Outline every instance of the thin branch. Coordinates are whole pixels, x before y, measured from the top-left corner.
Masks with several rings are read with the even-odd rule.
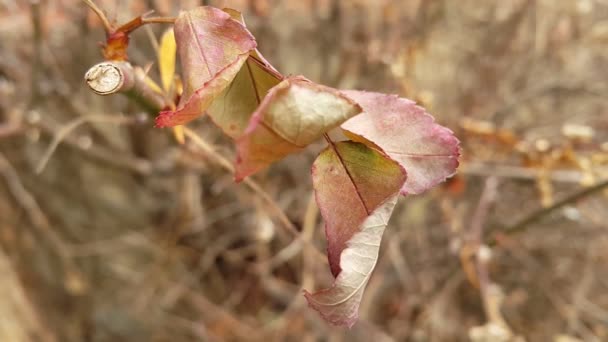
[[[69,252],[69,246],[51,226],[50,222],[35,198],[24,186],[17,172],[4,155],[0,151],[0,175],[4,178],[10,192],[16,201],[25,211],[32,225],[50,244],[53,248],[54,252],[58,255],[61,262],[66,280],[65,286],[76,293],[80,293],[86,289],[87,285],[84,278],[76,265],[70,257]]]
[[[24,131],[24,127],[20,126],[21,125],[9,124],[0,124],[0,139],[10,137],[17,134],[21,133]]]
[[[503,178],[528,180],[533,181],[537,181],[542,171],[537,169],[518,166],[501,165],[479,162],[467,162],[458,167],[458,173],[468,176],[482,176],[484,177],[495,176]],[[548,175],[549,179],[554,182],[571,183],[579,183],[583,180],[584,176],[583,172],[574,170],[561,169],[563,170],[549,170]],[[598,170],[605,170],[603,167]]]
[[[492,176],[486,179],[485,186],[481,196],[479,200],[478,205],[471,220],[470,231],[470,240],[476,250],[482,244],[482,238],[485,222],[486,224],[486,219],[491,207],[496,200],[498,184],[498,177]]]
[[[40,1],[30,1],[30,7],[33,35],[33,48],[31,62],[31,85],[30,83],[31,91],[30,106],[35,106],[41,97],[40,85],[40,81],[42,61],[42,52],[43,35],[41,7]]]
[[[158,111],[170,106],[170,101],[161,93],[154,90],[146,80],[146,74],[144,70],[138,67],[133,67],[130,63],[123,61],[106,61],[95,65],[88,70],[85,75],[85,80],[90,88],[96,93],[100,95],[109,95],[117,93],[123,93],[128,96],[131,97],[149,112],[156,114]]]
[[[506,226],[499,230],[501,233],[510,235],[524,231],[531,225],[539,221],[555,211],[567,205],[571,204],[608,188],[608,179],[586,188],[567,196],[548,207],[540,209],[529,214],[515,223]],[[497,243],[495,236],[492,236],[488,244],[491,246]],[[497,232],[494,229],[492,233]]]
[[[66,255],[67,246],[51,227],[47,216],[45,215],[32,194],[26,190],[17,172],[2,153],[0,153],[0,175],[3,176],[11,194],[28,215],[33,226],[43,233],[60,254]]]
[[[114,31],[113,25],[110,23],[107,17],[103,11],[91,0],[82,0],[98,17],[101,21],[107,34]]]
[[[312,245],[312,242],[305,240],[294,224],[289,219],[284,212],[266,191],[257,183],[250,178],[246,178],[243,182],[266,203],[277,219],[281,222],[283,227],[292,235],[296,237],[296,241],[302,241],[308,244]],[[219,154],[205,141],[197,134],[186,126],[183,126],[185,135],[193,141],[197,147],[201,149],[206,155],[210,157],[223,168],[232,174],[234,174],[234,168],[231,162]],[[317,255],[324,259],[325,258],[324,254],[314,247]]]
[[[86,116],[80,117],[66,124],[56,132],[51,143],[38,163],[35,170],[37,174],[40,174],[44,169],[58,146],[65,138],[69,134],[79,126],[86,123],[108,123],[121,124],[132,123],[136,121],[136,118],[130,117],[99,115],[92,115],[90,116]]]
[[[176,17],[149,17],[147,18],[142,18],[143,23],[146,24],[151,23],[170,24],[174,24],[176,19]]]
[[[475,257],[475,261],[476,277],[479,288],[480,294],[488,324],[492,324],[502,329],[504,334],[510,337],[513,336],[513,332],[502,316],[501,309],[503,298],[502,292],[499,286],[491,281],[488,269],[488,265],[490,258],[490,249],[486,246],[482,244],[483,233],[487,217],[491,209],[497,198],[497,191],[499,182],[497,177],[492,176],[486,179],[484,189],[478,203],[477,207],[471,220],[469,242]]]
[[[120,32],[128,34],[141,27],[147,24],[153,23],[168,24],[174,24],[176,17],[146,17],[155,11],[152,10],[145,13],[141,15],[122,25],[116,29],[116,32]]]
[[[269,206],[276,216],[290,233],[295,236],[299,236],[299,232],[297,228],[287,217],[283,211],[263,188],[253,180],[247,178],[243,181],[247,186],[262,198]],[[186,126],[184,126],[184,133],[189,138],[204,152],[213,159],[223,168],[230,173],[234,174],[234,168],[231,162],[219,154],[205,141],[197,134]]]
[[[109,165],[123,169],[125,169],[140,175],[148,175],[155,171],[155,167],[149,160],[123,154],[117,154],[114,150],[95,145],[91,146],[88,148],[84,149],[78,139],[78,138],[67,135],[62,142],[79,152],[85,152],[83,156]],[[48,123],[42,121],[34,127],[40,128],[43,133],[52,136],[56,136],[57,127]]]

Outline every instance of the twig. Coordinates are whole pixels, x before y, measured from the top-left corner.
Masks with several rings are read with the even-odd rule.
[[[93,115],[87,116],[80,117],[66,124],[56,132],[51,143],[38,163],[35,170],[37,174],[40,174],[44,169],[58,146],[65,138],[69,134],[79,126],[86,123],[113,123],[115,124],[132,123],[136,121],[136,119],[132,117],[113,116],[101,115]]]
[[[553,212],[569,204],[570,204],[608,188],[608,179],[567,196],[548,207],[540,209],[529,214],[515,223],[506,226],[500,229],[501,233],[509,235],[524,231],[526,229],[532,224],[537,222]],[[492,246],[497,243],[495,235],[490,238],[488,245]],[[490,232],[493,233],[497,231],[495,230]]]
[[[169,101],[165,98],[163,94],[156,92],[146,81],[146,75],[142,68],[134,67],[128,62],[122,61],[107,61],[95,65],[88,70],[85,75],[85,80],[90,88],[96,93],[100,95],[109,95],[117,93],[123,93],[131,97],[151,113],[156,113],[160,110],[170,105]]]
[[[83,0],[83,1],[98,17],[101,21],[103,25],[106,32],[107,33],[114,31],[114,29],[112,25],[103,11],[91,0]]]
[[[0,138],[6,138],[20,133],[24,131],[23,127],[19,125],[9,124],[1,124],[0,127]]]
[[[34,106],[41,99],[40,81],[42,62],[42,47],[43,39],[42,26],[41,1],[30,1],[30,7],[32,24],[33,34],[33,52],[31,60],[31,91],[30,106]]]
[[[145,24],[152,23],[171,24],[175,23],[176,18],[174,17],[147,17],[149,18],[143,17],[145,18],[142,18],[143,23],[147,23]]]
[[[283,227],[292,235],[296,237],[296,239],[293,243],[301,243],[295,241],[302,241],[309,245],[314,246],[312,242],[304,240],[297,228],[289,219],[284,212],[266,191],[257,183],[250,178],[246,178],[243,182],[266,203],[276,218],[281,222]],[[196,146],[202,150],[207,156],[211,158],[223,168],[232,174],[234,174],[234,168],[231,162],[219,154],[205,141],[197,134],[186,126],[184,126],[184,132],[186,136],[194,142]],[[326,260],[324,254],[314,247],[315,253],[320,259]]]
[[[279,220],[287,230],[290,233],[295,236],[299,236],[300,233],[294,224],[288,218],[283,211],[263,188],[254,181],[248,178],[243,181],[247,186],[262,198],[269,206]],[[207,155],[214,159],[215,161],[227,171],[233,174],[235,170],[231,162],[219,154],[205,141],[197,134],[189,128],[184,126],[184,133],[189,138]]]
[[[403,288],[407,293],[420,292],[420,287],[412,273],[411,268],[408,263],[406,258],[401,251],[401,247],[400,244],[402,241],[398,233],[391,232],[389,236],[389,242],[388,251],[390,261]]]
[[[303,262],[304,266],[302,270],[302,288],[314,288],[313,266],[311,250],[307,247],[313,239],[315,229],[317,226],[317,220],[319,212],[314,192],[312,192],[309,197],[308,205],[307,205],[303,221],[303,225],[302,236],[303,240],[307,246],[304,250],[303,257]]]
[[[473,243],[475,248],[478,248],[481,243],[483,233],[483,229],[489,209],[496,199],[498,183],[497,177],[490,177],[486,180],[484,189],[481,196],[477,207],[471,220],[470,237],[471,242]]]
[[[18,274],[19,270],[19,264],[14,265],[4,251],[0,247],[0,274],[2,274],[2,281],[0,284],[0,295],[2,293],[3,303],[0,307],[0,315],[2,319],[0,322],[0,340],[7,341],[31,341],[54,342],[58,341],[56,334],[56,329],[50,329],[48,323],[43,319],[41,309],[32,299],[31,293],[28,293],[28,288]]]
[[[542,170],[517,166],[501,165],[496,165],[488,163],[468,162],[460,166],[458,170],[459,174],[470,176],[483,176],[487,177],[491,176],[495,176],[503,178],[528,180],[533,181],[537,181]],[[550,170],[548,176],[551,181],[567,183],[580,183],[584,176],[582,172],[574,170]]]
[[[57,233],[52,228],[48,219],[32,194],[24,187],[19,175],[2,153],[0,151],[0,174],[5,180],[9,190],[17,202],[26,212],[33,227],[52,245],[54,250],[60,258],[66,278],[65,286],[74,292],[79,293],[85,290],[87,286],[82,275],[72,260],[69,255],[69,247]]]
[[[60,254],[67,255],[67,246],[59,236],[51,229],[49,221],[39,206],[32,194],[27,191],[23,185],[17,172],[2,153],[0,153],[0,174],[3,176],[10,191],[13,196],[28,215],[33,226],[43,233]]]
[[[501,309],[503,297],[500,287],[491,281],[488,269],[488,264],[490,257],[490,251],[488,247],[482,244],[483,232],[487,217],[491,207],[497,199],[498,178],[493,176],[488,178],[471,222],[470,232],[471,236],[470,242],[474,251],[475,259],[476,273],[480,294],[488,324],[492,324],[503,329],[503,333],[510,337],[513,336],[513,332],[504,319],[501,313]]]
[[[148,175],[154,171],[154,167],[149,160],[127,155],[123,153],[118,154],[113,150],[94,145],[84,150],[76,137],[66,136],[63,142],[68,146],[80,152],[87,151],[83,155],[84,157],[99,161],[113,166],[128,170],[140,175]],[[36,127],[41,129],[43,133],[54,136],[56,133],[56,127],[45,122],[41,121]]]

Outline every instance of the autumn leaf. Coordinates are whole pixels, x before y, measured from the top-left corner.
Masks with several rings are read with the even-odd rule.
[[[359,306],[363,292],[376,263],[381,237],[397,199],[399,191],[406,180],[406,173],[400,165],[381,153],[361,143],[349,141],[332,144],[321,153],[313,164],[312,175],[317,203],[325,222],[328,256],[331,271],[336,279],[332,287],[312,294],[305,292],[309,305],[318,310],[325,319],[334,324],[351,326],[357,319]]]
[[[159,70],[160,74],[162,87],[166,93],[168,93],[174,81],[176,58],[176,44],[173,27],[167,30],[166,30],[161,37],[159,46],[158,55]]]
[[[235,140],[243,134],[248,125],[252,115],[260,104],[269,90],[281,82],[281,79],[268,72],[266,67],[258,60],[254,56],[250,56],[233,81],[215,100],[208,109],[208,113],[215,124],[219,126],[227,135]]]
[[[304,295],[311,307],[318,311],[325,320],[333,324],[352,327],[358,318],[358,311],[365,288],[377,263],[380,243],[383,233],[397,201],[398,195],[394,196],[377,209],[365,220],[360,229],[349,241],[346,249],[342,253],[342,271],[335,280],[333,285],[329,288],[318,291],[312,294],[305,290]]]
[[[301,150],[318,139],[326,132],[338,126],[344,121],[361,112],[361,108],[353,101],[334,89],[313,83],[302,77],[292,77],[286,79],[270,90],[252,116],[245,131],[244,135],[237,139],[237,158],[235,179],[239,181],[274,162],[290,154]]]
[[[278,84],[283,80],[283,76],[277,72],[275,68],[270,65],[257,49],[254,49],[230,85],[219,95],[208,109],[208,113],[215,124],[219,126],[226,134],[235,139],[242,135],[246,128],[252,115],[259,105],[270,89]],[[232,9],[223,9],[234,19],[245,25],[244,20],[240,12]]]
[[[458,165],[458,158],[460,154],[459,142],[451,130],[436,123],[431,115],[412,101],[393,95],[359,91],[343,91],[343,93],[361,105],[365,112],[349,120],[341,126],[347,136],[354,140],[379,148],[403,166],[409,177],[401,190],[401,194],[419,194],[438,184],[454,174]]]
[[[180,13],[174,24],[175,38],[183,73],[184,91],[180,103],[175,111],[165,111],[160,113],[156,120],[157,127],[168,127],[184,124],[204,114],[215,98],[229,86],[247,59],[250,52],[254,50],[256,46],[255,39],[243,25],[232,18],[228,13],[213,7],[200,7],[193,10]]]
[[[171,91],[175,81],[176,52],[177,48],[173,28],[170,28],[165,31],[161,37],[158,52],[158,58],[159,70],[163,91],[159,91],[169,98],[173,98]],[[173,126],[173,133],[176,140],[179,144],[185,144],[185,136],[183,128],[183,125]]]
[[[328,243],[328,257],[333,276],[340,274],[340,255],[348,240],[359,230],[362,223],[376,208],[393,195],[397,194],[406,179],[405,171],[397,163],[381,153],[358,142],[348,141],[333,143],[318,156],[312,167],[312,177],[317,203],[326,224],[326,232]]]

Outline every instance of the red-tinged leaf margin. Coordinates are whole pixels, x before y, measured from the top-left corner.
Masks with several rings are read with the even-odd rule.
[[[458,140],[451,130],[436,123],[433,117],[413,101],[393,95],[361,91],[346,90],[342,92],[361,105],[365,109],[363,113],[347,121],[341,126],[347,136],[352,139],[380,149],[403,166],[408,174],[408,179],[401,190],[401,194],[420,194],[442,182],[454,175],[459,164],[458,158],[461,152]]]
[[[212,102],[230,82],[242,67],[247,58],[246,54],[245,56],[239,56],[235,62],[229,65],[218,73],[214,78],[204,84],[196,91],[174,111],[161,111],[155,120],[155,126],[158,128],[172,127],[185,124],[205,114],[205,109],[210,106]],[[226,77],[230,78],[229,82]]]
[[[183,77],[186,87],[178,108],[174,111],[162,111],[156,119],[156,127],[169,127],[184,124],[202,115],[216,97],[229,85],[257,45],[255,39],[242,23],[232,18],[230,14],[216,8],[207,6],[197,8],[193,10],[181,13],[175,24],[175,35],[181,64],[184,73]],[[202,47],[199,41],[200,37],[213,37],[217,46],[208,46]],[[208,26],[206,31],[201,30],[196,31],[192,24],[196,20],[214,24]],[[200,60],[192,60],[192,46],[195,40]],[[204,65],[210,74],[202,77],[197,64]],[[233,45],[223,44],[222,40],[232,43]],[[209,56],[215,57],[215,60],[209,60]]]
[[[257,48],[251,53],[251,57],[260,65],[264,68],[270,73],[274,75],[277,79],[281,80],[285,77],[273,67],[271,63],[267,61]],[[243,16],[241,12],[237,10],[230,8],[223,8],[222,10],[230,15],[233,19],[239,21],[243,26],[247,27]]]

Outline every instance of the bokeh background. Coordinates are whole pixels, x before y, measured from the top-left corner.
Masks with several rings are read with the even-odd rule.
[[[559,341],[608,341],[608,193],[604,190],[608,172],[608,0],[253,0],[225,1],[111,0],[97,1],[111,19],[124,22],[151,9],[164,17],[204,4],[241,10],[264,55],[284,74],[303,74],[311,80],[339,88],[357,88],[398,94],[418,101],[462,140],[463,155],[457,177],[424,195],[402,198],[384,236],[379,263],[365,292],[360,321],[350,330],[327,325],[303,300],[302,289],[319,289],[332,283],[327,263],[286,231],[265,199],[238,183],[209,156],[175,142],[169,131],[153,128],[152,118],[122,95],[99,97],[88,90],[82,78],[88,67],[102,60],[98,43],[104,40],[103,27],[84,3],[74,0],[1,0],[0,11],[0,341]],[[322,142],[298,156],[290,157],[254,178],[309,241],[324,250],[323,225],[311,200],[310,166]],[[129,52],[133,64],[150,67],[150,75],[157,78],[155,40],[167,27],[159,24],[134,32]],[[204,118],[190,125],[224,157],[233,159],[233,146]],[[41,173],[34,170],[49,150],[52,154]]]

